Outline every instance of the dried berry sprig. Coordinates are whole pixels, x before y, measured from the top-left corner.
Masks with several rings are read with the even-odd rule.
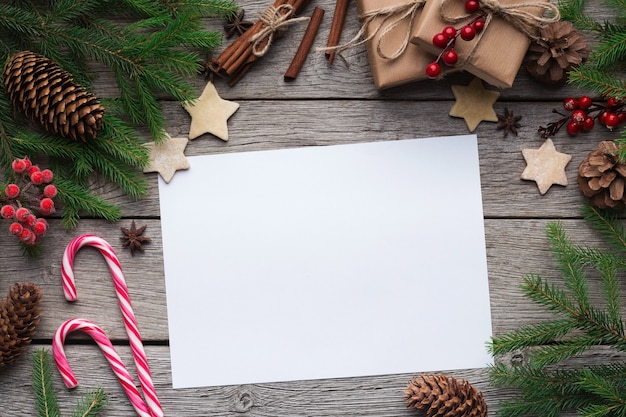
[[[546,127],[540,126],[538,131],[544,139],[556,135],[564,125],[566,130],[570,136],[574,136],[582,131],[587,132],[593,129],[597,121],[604,125],[607,129],[612,130],[622,123],[626,122],[626,103],[613,97],[608,97],[604,103],[596,103],[588,96],[582,96],[578,98],[569,97],[564,100],[562,104],[564,109],[570,113],[565,114],[553,108],[552,112],[561,115],[561,118],[553,122],[548,123]]]
[[[55,211],[54,199],[57,195],[57,188],[52,182],[54,177],[53,172],[48,169],[41,170],[37,165],[33,165],[29,159],[26,157],[21,159],[15,159],[12,163],[12,169],[15,178],[13,182],[8,182],[0,194],[0,218],[12,221],[9,227],[9,233],[17,238],[23,245],[30,246],[37,245],[48,229],[48,222],[42,217],[37,217],[35,213],[44,216],[52,215]]]
[[[458,60],[458,55],[454,48],[456,41],[460,36],[462,40],[471,41],[484,29],[487,14],[484,10],[480,9],[480,3],[476,0],[466,0],[465,5],[465,10],[471,14],[476,13],[475,17],[462,27],[458,29],[452,26],[446,26],[441,32],[434,35],[432,43],[441,50],[435,61],[428,65],[425,71],[427,76],[432,79],[437,78],[441,72],[440,61],[449,66],[455,66]]]

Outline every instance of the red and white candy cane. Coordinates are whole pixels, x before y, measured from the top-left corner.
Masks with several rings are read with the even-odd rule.
[[[148,408],[153,417],[160,417],[164,415],[154,387],[143,345],[131,303],[125,279],[117,256],[110,244],[100,237],[92,234],[84,234],[73,239],[66,248],[63,256],[62,271],[63,288],[66,300],[74,302],[77,298],[73,268],[74,258],[79,249],[85,246],[91,246],[97,248],[104,257],[108,265],[114,284],[126,331],[128,336],[140,382]]]
[[[109,339],[101,328],[91,321],[83,319],[70,319],[60,325],[54,335],[52,346],[54,360],[60,372],[64,382],[68,388],[73,388],[77,386],[78,382],[67,360],[64,350],[63,345],[67,335],[72,332],[80,330],[88,334],[98,345],[101,349],[136,411],[138,416],[145,417],[152,417],[153,415],[148,409],[132,379],[120,357]]]

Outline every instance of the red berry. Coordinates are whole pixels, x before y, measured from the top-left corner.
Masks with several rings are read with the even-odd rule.
[[[20,193],[20,189],[18,185],[11,183],[12,184],[8,184],[5,188],[5,194],[7,198],[12,199],[18,197],[19,193]]]
[[[43,171],[34,171],[30,176],[30,178],[33,184],[38,185],[39,185],[43,184],[44,180],[44,176],[42,172]]]
[[[615,107],[620,105],[622,104],[621,100],[618,99],[614,97],[611,97],[607,99],[607,106],[611,107]]]
[[[4,205],[0,210],[0,216],[5,219],[10,219],[14,218],[15,214],[15,207],[11,205]]]
[[[618,112],[617,115],[619,123],[624,123],[626,120],[626,112]]]
[[[480,6],[479,2],[476,0],[467,0],[465,3],[465,10],[469,13],[473,13],[479,10]]]
[[[51,183],[53,179],[53,172],[49,169],[45,169],[41,171],[41,172],[43,176],[43,182],[47,184]]]
[[[475,22],[474,22],[472,26],[473,26],[476,32],[480,32],[484,29],[485,23],[485,21],[481,19],[480,19]]]
[[[48,215],[54,213],[55,211],[54,203],[52,199],[46,197],[41,200],[39,205],[39,209],[40,213],[44,215]]]
[[[577,99],[578,104],[578,108],[585,110],[587,110],[592,104],[592,99],[588,96],[582,96]]]
[[[28,169],[27,171],[29,175],[31,175],[35,172],[41,171],[40,170],[40,168],[36,165],[31,165]]]
[[[471,26],[470,25],[466,25],[461,29],[460,34],[461,38],[466,41],[470,41],[471,40],[475,37],[476,33],[475,29]]]
[[[441,70],[441,69],[440,65],[435,62],[436,63],[432,63],[427,66],[425,71],[427,76],[432,79],[434,79],[440,74]]]
[[[571,121],[567,123],[566,130],[568,134],[572,136],[576,136],[580,131],[580,125],[577,123],[573,121]]]
[[[445,34],[441,33],[436,33],[438,34],[434,35],[432,43],[435,46],[442,49],[446,47],[449,39],[448,38]]]
[[[619,123],[619,121],[618,116],[614,113],[609,112],[606,117],[605,124],[608,129],[611,130],[616,127]]]
[[[26,164],[23,159],[15,159],[12,163],[12,168],[15,173],[20,173],[24,172],[27,168]]]
[[[23,161],[25,165],[25,169],[28,170],[32,167],[32,163],[28,157],[26,157],[21,160]]]
[[[56,197],[58,191],[55,185],[51,184],[44,186],[43,194],[45,197],[52,198]]]
[[[447,65],[452,66],[456,64],[458,60],[458,55],[455,51],[451,49],[444,54],[443,59],[443,60]]]
[[[586,117],[581,127],[585,131],[591,131],[595,124],[593,117]]]
[[[20,224],[16,222],[13,222],[9,227],[9,231],[12,235],[16,236],[20,235],[23,229],[23,226]]]
[[[580,125],[582,125],[585,120],[588,116],[586,112],[584,110],[578,109],[571,114],[571,120],[575,122]]]
[[[24,228],[21,233],[20,232],[19,238],[22,242],[28,245],[32,245],[36,243],[37,242],[37,238],[36,236],[31,230]]]
[[[606,124],[606,122],[607,116],[611,113],[608,111],[603,111],[598,118],[601,123]]]
[[[565,98],[562,104],[565,110],[569,111],[573,111],[574,110],[578,107],[578,103],[576,99],[571,97]]]
[[[38,236],[41,236],[45,234],[47,230],[48,226],[48,224],[46,220],[42,218],[38,218],[37,220],[32,227],[33,232]]]
[[[20,222],[22,223],[26,222],[29,217],[29,216],[33,214],[27,208],[21,207],[16,210],[15,215],[15,219]]]
[[[446,26],[442,31],[442,33],[448,37],[450,39],[454,38],[456,35],[456,28],[455,28],[452,26]]]

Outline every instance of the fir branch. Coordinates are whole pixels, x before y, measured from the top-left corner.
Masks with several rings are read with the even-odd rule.
[[[96,197],[83,187],[73,182],[63,178],[55,179],[55,184],[58,190],[58,196],[62,199],[64,204],[62,218],[66,230],[70,230],[76,227],[80,218],[80,215],[84,212],[90,215],[113,222],[118,221],[121,217],[121,213],[120,208],[99,198]]]
[[[624,60],[626,57],[626,31],[612,30],[608,30],[606,34],[600,42],[595,46],[589,59],[593,63],[595,68],[599,70],[610,70],[620,61]]]
[[[583,210],[584,219],[591,225],[593,229],[600,233],[603,238],[615,249],[622,253],[626,253],[626,233],[623,226],[618,220],[617,216],[605,210],[602,210],[586,202],[583,206],[582,210]]]
[[[576,322],[568,318],[559,320],[525,326],[521,328],[503,335],[493,337],[491,341],[487,346],[489,353],[493,355],[498,355],[507,353],[530,346],[537,346],[552,343],[573,331],[577,326]]]
[[[573,337],[566,341],[563,341],[549,345],[543,346],[529,353],[529,357],[533,365],[539,367],[543,367],[561,362],[575,356],[583,353],[595,345],[599,344],[598,339],[591,337],[584,335],[586,336]]]
[[[100,412],[108,403],[108,399],[106,394],[102,388],[95,391],[88,392],[85,397],[81,400],[77,406],[76,410],[72,413],[72,417],[93,417],[98,416]]]
[[[35,396],[37,409],[39,417],[60,417],[60,410],[56,395],[53,388],[50,354],[44,349],[38,349],[33,356],[33,371],[32,386]]]

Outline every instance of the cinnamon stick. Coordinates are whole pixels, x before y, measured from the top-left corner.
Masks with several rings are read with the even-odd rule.
[[[327,48],[331,48],[338,45],[345,20],[349,3],[349,0],[336,0],[333,18],[331,25],[327,44]],[[334,50],[330,50],[324,54],[330,64],[332,64],[336,53]]]
[[[284,81],[290,81],[295,80],[303,65],[308,55],[320,27],[325,11],[319,7],[315,7],[300,44],[290,65],[284,75]]]
[[[259,19],[255,24],[234,41],[215,59],[211,65],[211,69],[215,72],[229,79],[229,85],[234,86],[250,68],[250,66],[260,57],[254,54],[252,38],[265,28],[265,24]],[[278,8],[286,3],[293,7],[293,14],[289,17],[290,19],[309,3],[310,0],[275,0],[271,7]],[[267,44],[268,40],[263,40],[260,46],[262,49]]]

